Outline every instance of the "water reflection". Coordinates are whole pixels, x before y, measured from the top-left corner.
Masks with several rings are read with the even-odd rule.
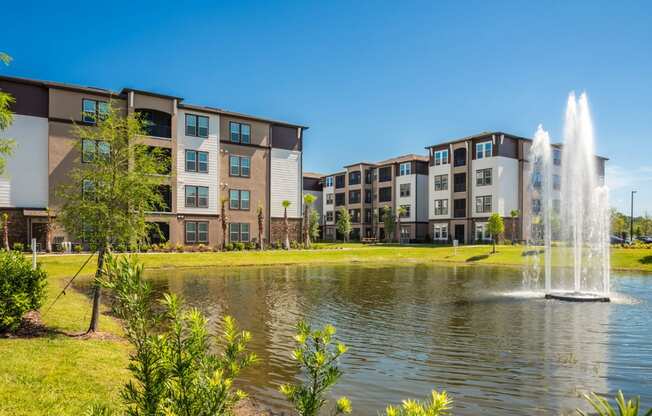
[[[338,336],[350,347],[343,364],[345,375],[334,393],[347,395],[353,400],[355,414],[375,414],[390,402],[398,402],[405,397],[425,397],[432,388],[446,389],[454,396],[456,415],[541,415],[567,413],[584,404],[578,395],[588,390],[611,394],[620,387],[629,394],[640,394],[644,402],[652,404],[652,349],[649,343],[652,290],[643,277],[620,278],[615,281],[616,290],[637,297],[637,304],[575,304],[509,295],[510,290],[521,285],[521,274],[519,269],[425,266],[379,267],[351,266],[238,268],[151,272],[150,276],[157,288],[181,294],[188,304],[199,307],[216,325],[224,312],[233,315],[241,326],[254,334],[252,347],[261,358],[261,365],[245,374],[244,388],[264,403],[276,409],[288,408],[277,392],[278,385],[300,376],[290,357],[294,324],[303,317],[316,325],[331,323],[338,328]]]

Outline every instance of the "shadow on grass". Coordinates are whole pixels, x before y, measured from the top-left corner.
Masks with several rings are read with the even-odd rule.
[[[646,256],[640,259],[639,260],[640,263],[645,264],[652,264],[652,255],[648,255],[650,256]]]
[[[486,259],[489,257],[489,254],[484,254],[482,255],[478,255],[470,257],[466,259],[466,262],[474,262]]]

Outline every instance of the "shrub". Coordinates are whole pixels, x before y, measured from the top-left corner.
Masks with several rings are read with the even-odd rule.
[[[626,402],[623,393],[619,390],[616,397],[616,402],[618,410],[618,414],[615,409],[605,398],[593,393],[590,395],[584,395],[585,399],[589,402],[596,412],[598,416],[616,416],[617,414],[621,416],[638,416],[640,408],[640,398],[636,397],[634,400],[630,400]],[[646,412],[641,414],[648,416],[652,415],[652,409],[650,409]],[[587,414],[577,408],[578,415],[586,416]]]
[[[75,253],[81,253],[82,251],[82,246],[79,244],[75,245],[74,245],[72,249]]]
[[[257,249],[257,244],[254,242],[250,242],[246,244],[246,249],[249,250],[253,250]]]
[[[242,370],[256,363],[258,358],[246,349],[251,337],[249,332],[239,330],[234,320],[227,316],[223,318],[222,336],[209,336],[208,319],[196,309],[184,309],[181,301],[174,295],[167,294],[162,301],[163,312],[155,312],[152,306],[152,288],[144,279],[143,266],[135,257],[121,258],[110,256],[106,262],[103,285],[113,290],[115,301],[114,309],[117,316],[124,320],[127,339],[134,347],[129,366],[133,379],[126,384],[121,394],[129,415],[230,415],[236,402],[247,395],[243,391],[234,389],[233,382]],[[160,332],[156,332],[156,328],[165,328]]]
[[[225,248],[224,246],[225,251],[233,251],[234,249],[234,244],[232,243],[229,243],[225,244]]]
[[[403,401],[401,407],[387,406],[385,416],[441,416],[450,415],[449,411],[452,406],[452,401],[448,396],[446,392],[439,393],[433,390],[431,394],[431,400],[424,403],[409,399]]]
[[[175,251],[181,253],[183,253],[185,251],[185,247],[181,244],[177,244],[175,247]]]
[[[244,250],[244,243],[240,242],[236,242],[234,245],[235,250],[240,251]]]
[[[124,253],[127,249],[126,245],[121,243],[120,244],[116,244],[113,248],[114,251],[118,253]]]
[[[301,384],[284,384],[279,389],[294,406],[299,416],[317,416],[326,402],[325,394],[328,389],[336,384],[342,373],[337,364],[340,356],[345,353],[347,349],[343,343],[333,343],[333,337],[336,331],[332,325],[327,325],[321,330],[313,331],[309,325],[302,321],[297,324],[297,334],[295,338],[298,346],[293,352],[293,357],[304,371],[307,379]],[[351,413],[351,406],[349,400],[345,397],[341,397],[335,404],[334,414]]]
[[[39,308],[45,299],[46,291],[46,274],[38,264],[36,269],[32,270],[31,262],[24,257],[21,253],[16,251],[10,252],[0,250],[0,331],[9,330],[15,330],[18,326],[22,317],[27,311]]]
[[[146,253],[150,251],[152,251],[152,246],[151,246],[148,244],[142,244],[140,247],[140,251],[144,253]]]
[[[13,250],[20,252],[23,252],[25,247],[23,243],[20,243],[18,242],[13,244]]]
[[[139,248],[137,244],[130,244],[127,248],[127,250],[131,253],[135,253],[139,251]]]

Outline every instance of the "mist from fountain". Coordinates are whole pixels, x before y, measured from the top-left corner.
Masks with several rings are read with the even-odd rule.
[[[594,131],[587,97],[584,92],[578,99],[572,92],[568,98],[564,129],[564,141],[562,147],[551,146],[548,134],[540,125],[530,148],[529,157],[530,162],[528,192],[533,198],[524,214],[524,226],[527,232],[528,252],[532,254],[524,278],[529,288],[540,287],[541,262],[539,250],[543,252],[544,290],[548,297],[606,300],[609,294],[609,273],[610,269],[609,248],[609,210],[608,189],[604,184],[604,178],[598,176],[598,161],[594,148]],[[561,152],[561,160],[555,153]],[[567,267],[552,267],[553,264]]]

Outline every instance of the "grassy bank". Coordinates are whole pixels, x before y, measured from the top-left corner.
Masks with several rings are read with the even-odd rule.
[[[39,261],[49,274],[48,299],[41,312],[43,321],[50,331],[47,335],[33,338],[0,339],[0,415],[79,415],[92,401],[113,402],[118,400],[118,392],[128,375],[126,369],[129,344],[115,337],[120,335],[120,325],[114,320],[103,315],[99,327],[114,338],[83,340],[67,335],[84,331],[89,320],[90,304],[87,298],[71,289],[49,311],[48,308],[65,283],[87,259],[88,255],[40,256]],[[147,268],[272,265],[345,263],[390,264],[422,263],[427,264],[451,263],[474,265],[522,265],[527,260],[522,254],[522,247],[499,246],[497,254],[489,255],[490,246],[469,246],[457,248],[457,254],[452,247],[408,246],[364,246],[357,244],[321,244],[318,250],[214,253],[161,253],[140,255]],[[652,249],[612,249],[612,264],[614,269],[652,272]],[[94,265],[92,261],[81,274],[91,275]]]

